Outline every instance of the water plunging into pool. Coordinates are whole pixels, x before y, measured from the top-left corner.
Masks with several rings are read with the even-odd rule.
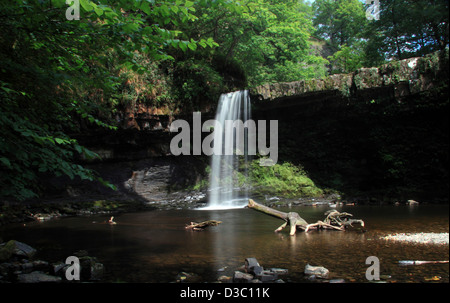
[[[202,209],[222,209],[241,208],[247,205],[248,195],[248,191],[240,189],[239,184],[239,180],[245,180],[248,175],[248,171],[247,166],[249,159],[247,148],[247,133],[245,127],[243,132],[237,131],[237,127],[232,129],[231,136],[226,121],[232,122],[239,121],[243,123],[251,119],[251,107],[249,95],[247,90],[243,90],[221,95],[219,101],[215,119],[218,124],[223,127],[214,130],[214,148],[220,147],[220,152],[217,148],[211,157],[211,168],[208,206]],[[227,150],[228,147],[232,147],[232,154]],[[228,129],[228,135],[226,134]]]

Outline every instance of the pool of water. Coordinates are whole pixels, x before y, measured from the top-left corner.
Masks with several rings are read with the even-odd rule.
[[[12,225],[0,228],[0,237],[5,241],[12,239],[24,242],[38,249],[37,258],[50,261],[63,261],[75,251],[85,250],[105,265],[107,282],[174,282],[179,272],[183,271],[195,273],[201,281],[211,282],[223,275],[230,275],[241,266],[247,257],[255,257],[264,268],[276,267],[289,269],[289,274],[283,280],[293,282],[306,282],[303,272],[306,264],[329,268],[331,279],[344,279],[348,282],[367,282],[365,275],[368,265],[364,264],[368,256],[377,256],[380,261],[380,274],[392,276],[386,281],[407,282],[423,282],[430,277],[439,276],[441,282],[449,282],[449,264],[431,264],[412,266],[399,266],[398,260],[449,260],[449,245],[429,245],[387,241],[379,238],[393,233],[432,232],[449,232],[449,206],[421,205],[415,207],[403,206],[343,206],[336,209],[352,213],[354,217],[365,221],[366,232],[351,230],[345,232],[335,231],[320,231],[300,232],[290,237],[288,229],[278,233],[273,232],[283,221],[250,209],[208,210],[181,210],[153,211],[121,214],[115,217],[116,225],[105,224],[109,216],[72,217],[43,222]],[[306,221],[311,223],[325,218],[323,214],[329,207],[298,206],[290,208],[280,208],[278,210],[298,212]],[[205,220],[219,220],[224,223],[200,232],[185,230],[184,226],[192,221],[199,222]]]

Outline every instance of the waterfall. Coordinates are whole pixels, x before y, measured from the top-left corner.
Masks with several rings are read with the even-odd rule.
[[[214,148],[218,143],[222,152],[215,152],[211,157],[211,166],[209,196],[208,209],[216,209],[239,208],[244,207],[247,203],[248,195],[248,191],[244,190],[240,190],[239,181],[247,178],[248,173],[247,168],[248,161],[247,142],[247,133],[245,128],[243,133],[231,128],[231,134],[226,135],[227,127],[227,120],[236,121],[240,120],[244,123],[251,118],[251,107],[249,95],[247,90],[243,91],[238,91],[221,95],[219,101],[215,119],[219,124],[219,129],[214,129]],[[232,154],[226,152],[227,146],[233,148]],[[240,141],[242,145],[236,144]],[[238,155],[239,151],[241,155]]]

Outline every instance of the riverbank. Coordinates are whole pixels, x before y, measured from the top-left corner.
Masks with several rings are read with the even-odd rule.
[[[165,199],[158,201],[149,201],[142,199],[126,199],[122,198],[112,199],[64,199],[43,200],[22,202],[0,202],[0,226],[15,223],[23,223],[35,221],[45,221],[62,217],[101,215],[110,215],[133,212],[159,210],[171,210],[194,209],[207,206],[207,191],[197,190],[183,191],[173,192]],[[342,199],[341,195],[335,194],[325,196],[321,198],[288,198],[276,196],[262,195],[255,194],[251,197],[260,203],[273,208],[297,206],[309,206],[313,207],[326,205],[332,208],[339,206],[370,205],[409,205],[413,208],[420,203],[412,200],[393,203],[354,198],[350,199]]]

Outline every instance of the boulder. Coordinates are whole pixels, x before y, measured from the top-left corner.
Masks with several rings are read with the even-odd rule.
[[[97,260],[95,257],[85,256],[79,258],[80,262],[80,270],[81,268],[80,274],[81,280],[99,280],[102,278],[104,271],[104,265],[101,263],[97,262]]]
[[[2,262],[6,261],[15,255],[16,256],[24,258],[30,258],[36,253],[36,249],[35,249],[28,245],[24,243],[15,240],[11,240],[6,243],[1,244],[0,247],[0,262]]]
[[[311,276],[313,275],[317,278],[321,278],[325,279],[328,278],[329,272],[329,270],[324,267],[320,266],[312,266],[308,264],[305,267],[305,272],[304,270],[305,275]]]
[[[288,274],[288,269],[278,268],[272,268],[268,270],[270,271],[277,274],[278,275],[283,275]]]
[[[258,275],[262,274],[263,270],[264,270],[263,268],[258,262],[256,258],[247,258],[245,261],[245,270],[246,272],[257,276]]]
[[[18,282],[25,283],[54,283],[61,282],[62,279],[59,277],[49,275],[39,271],[35,271],[30,273],[24,274],[19,274],[18,277]]]
[[[262,282],[270,282],[274,281],[278,279],[278,275],[275,273],[268,271],[263,271],[263,272],[257,275],[256,274],[257,279],[258,279]]]
[[[233,282],[238,283],[247,283],[251,282],[254,278],[253,275],[247,273],[243,273],[239,271],[235,271],[234,274],[233,278]]]
[[[6,246],[3,242],[0,247],[0,263],[8,261],[11,257],[13,253],[13,251],[12,246]]]
[[[93,281],[97,281],[102,279],[103,278],[104,270],[104,265],[101,263],[97,262],[92,265],[91,264],[91,269],[90,280]]]

